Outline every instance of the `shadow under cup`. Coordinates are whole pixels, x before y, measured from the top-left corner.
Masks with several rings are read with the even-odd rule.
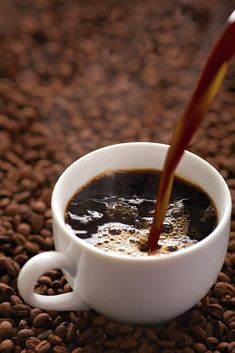
[[[59,310],[79,310],[90,307],[117,320],[135,323],[156,323],[168,320],[181,314],[197,303],[207,292],[215,281],[222,266],[227,249],[229,235],[231,211],[231,197],[227,186],[221,175],[207,162],[189,152],[185,153],[176,171],[177,176],[201,187],[212,199],[216,207],[218,215],[218,224],[215,230],[203,240],[187,248],[165,255],[136,258],[105,253],[77,237],[66,226],[64,220],[64,213],[68,202],[78,189],[98,175],[108,170],[162,169],[168,146],[154,143],[140,143],[136,142],[109,146],[95,151],[81,158],[66,169],[57,182],[53,192],[52,203],[54,240],[56,252],[41,253],[27,262],[19,277],[19,289],[25,300],[44,309]],[[69,293],[47,297],[31,293],[36,279],[46,270],[50,269],[52,265],[62,269],[73,291]],[[26,277],[27,268],[31,270],[30,275],[34,277],[34,281]]]

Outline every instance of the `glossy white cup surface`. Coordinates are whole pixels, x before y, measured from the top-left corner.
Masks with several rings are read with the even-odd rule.
[[[222,266],[227,249],[229,236],[231,213],[231,197],[226,183],[217,170],[204,160],[186,150],[175,174],[201,187],[212,198],[218,213],[218,224],[214,231],[200,242],[187,248],[172,253],[159,256],[149,256],[137,258],[103,252],[79,238],[65,225],[64,216],[66,205],[76,191],[96,176],[108,170],[162,169],[168,146],[162,144],[143,142],[135,142],[115,145],[102,148],[88,154],[76,161],[66,169],[57,182],[52,195],[53,233],[56,251],[45,252],[35,256],[28,261],[21,270],[18,280],[18,286],[20,294],[30,305],[50,310],[83,310],[91,307],[99,312],[117,320],[134,323],[159,323],[176,317],[192,307],[205,295],[214,283]],[[39,277],[48,270],[57,268],[62,269],[73,291],[69,293],[53,296],[45,296],[34,293],[34,286]]]

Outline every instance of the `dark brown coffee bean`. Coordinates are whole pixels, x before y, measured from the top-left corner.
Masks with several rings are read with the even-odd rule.
[[[92,327],[86,330],[77,337],[79,337],[79,341],[81,344],[85,344],[85,343],[90,341],[92,337],[96,334],[96,329]]]
[[[209,305],[209,311],[212,316],[218,319],[222,318],[223,316],[224,310],[222,306],[218,304],[213,304]]]
[[[39,200],[37,201],[32,202],[32,206],[33,210],[37,212],[38,213],[43,214],[47,208],[47,206],[45,202]]]
[[[192,325],[190,328],[190,332],[192,333],[193,337],[200,341],[203,341],[207,336],[207,332],[199,326],[197,325]]]
[[[10,301],[12,305],[23,304],[22,300],[16,295],[11,295],[10,300]]]
[[[47,330],[45,331],[44,329],[40,328],[34,328],[34,332],[37,336],[37,337],[40,341],[44,340],[48,340],[49,335],[52,334],[53,331],[51,330]]]
[[[29,191],[23,191],[21,192],[16,195],[15,195],[14,199],[17,203],[21,203],[27,201],[31,196],[31,192]]]
[[[38,253],[39,249],[39,247],[37,243],[29,241],[27,241],[26,243],[25,241],[24,247],[26,251],[29,255],[36,255]]]
[[[17,232],[27,236],[28,235],[30,234],[31,230],[31,228],[29,224],[25,223],[20,223],[22,224],[19,224],[17,228]]]
[[[198,325],[203,328],[206,322],[206,321],[202,313],[198,310],[190,310],[192,311],[188,311],[185,315],[185,322],[190,325]]]
[[[60,324],[60,325],[56,327],[55,332],[56,336],[57,334],[64,342],[66,335],[66,327],[62,324]]]
[[[229,343],[228,348],[228,352],[230,353],[234,353],[235,349],[235,342],[231,342],[233,343]]]
[[[54,247],[54,242],[52,238],[51,237],[47,237],[44,242],[44,246],[45,250],[49,250],[48,251],[53,249]]]
[[[20,269],[20,267],[18,263],[12,259],[9,259],[9,261],[7,261],[7,266],[6,264],[8,274],[12,277],[14,278],[18,276]]]
[[[12,307],[10,303],[8,302],[4,302],[0,303],[0,311],[2,316],[5,317],[11,317],[12,315]]]
[[[42,310],[38,308],[33,308],[30,313],[30,319],[33,320],[34,320],[35,317],[41,313],[42,313]]]
[[[227,335],[227,338],[229,342],[234,342],[235,340],[235,327],[234,329],[230,329]]]
[[[59,336],[52,333],[50,333],[47,338],[48,340],[51,344],[51,345],[56,346],[57,346],[61,345],[62,341],[62,340]]]
[[[225,324],[230,327],[230,326],[235,320],[235,312],[232,310],[228,310],[224,312],[223,317]]]
[[[37,314],[33,320],[33,326],[36,327],[40,327],[44,325],[45,325],[46,321],[47,323],[49,319],[49,315],[46,313],[39,313],[38,316]]]
[[[30,216],[30,217],[29,221],[33,232],[40,232],[40,231],[42,228],[44,224],[44,217],[41,215],[36,213],[32,213]]]
[[[147,343],[142,343],[144,344],[140,344],[138,348],[138,353],[152,352],[152,350],[149,344]]]
[[[118,327],[117,323],[113,322],[107,322],[109,323],[105,324],[104,328],[105,332],[110,333],[108,332],[112,333],[117,332]]]
[[[175,341],[176,345],[178,348],[182,348],[191,345],[193,343],[193,339],[189,335],[182,331],[176,330],[172,335],[172,337]]]
[[[74,353],[84,353],[84,348],[82,347],[78,347],[80,348],[76,348],[71,352]]]
[[[173,349],[175,346],[175,342],[172,340],[161,340],[158,342],[158,346],[163,349]]]
[[[183,353],[193,353],[195,352],[191,349],[193,348],[188,347],[184,347],[181,351]]]
[[[91,342],[90,340],[90,344],[93,348],[93,346],[96,347],[102,346],[106,339],[106,335],[104,333],[100,332],[98,333],[92,337]]]
[[[215,337],[207,337],[205,340],[205,344],[206,344],[208,348],[214,350],[217,346],[219,342],[219,340]]]
[[[119,324],[118,327],[118,332],[121,333],[129,333],[133,332],[133,327],[131,325],[123,324]]]
[[[13,352],[14,348],[14,343],[9,339],[4,339],[0,344],[0,352],[5,353],[9,353]]]
[[[5,321],[0,322],[0,338],[7,338],[11,337],[12,333],[13,326],[12,326],[11,322],[5,320]]]
[[[124,349],[124,350],[128,349],[132,349],[137,347],[137,345],[138,345],[136,340],[132,339],[123,339],[125,340],[121,341],[119,345],[120,349]]]
[[[227,342],[222,342],[218,344],[216,348],[216,350],[218,350],[220,352],[224,352],[225,351],[226,353],[229,343]]]
[[[30,309],[28,305],[21,304],[17,304],[12,306],[12,313],[13,313],[15,317],[28,317],[30,314]]]
[[[0,208],[5,208],[10,202],[10,198],[6,197],[4,199],[3,197],[0,201]]]
[[[76,336],[76,329],[74,323],[70,323],[67,325],[66,332],[66,339],[68,343],[72,342],[72,340],[73,342]]]
[[[29,328],[29,324],[27,320],[25,319],[21,319],[19,322],[18,327],[19,325],[19,329]]]
[[[219,282],[217,283],[216,283],[213,289],[213,294],[217,297],[221,298],[227,294],[234,296],[234,291],[235,291],[233,286],[229,283],[223,282]]]
[[[50,286],[52,282],[52,279],[48,276],[41,276],[38,281],[40,283],[38,284],[43,284],[47,286]]]
[[[223,272],[220,272],[219,277],[218,275],[218,280],[222,282],[225,282],[230,283],[231,281],[228,275]]]
[[[12,296],[14,292],[13,288],[6,284],[2,283],[0,283],[0,294],[2,301],[7,300]]]
[[[111,348],[115,349],[119,347],[119,343],[116,341],[109,340],[105,340],[104,344],[104,348],[105,347],[109,349],[113,349]]]
[[[32,329],[25,328],[20,330],[19,330],[17,334],[18,337],[21,342],[25,342],[28,338],[34,335],[34,333]]]
[[[158,339],[157,335],[153,329],[149,328],[148,327],[145,331],[145,335],[150,342],[157,342],[159,341],[159,337]]]
[[[28,236],[28,240],[33,243],[36,243],[40,249],[41,246],[42,247],[43,247],[44,239],[42,236],[34,234],[35,235],[30,235]]]
[[[65,347],[61,346],[54,346],[53,349],[53,353],[70,353],[70,350]]]
[[[35,348],[35,352],[38,353],[44,353],[49,352],[51,348],[51,344],[47,341],[46,340],[42,341],[39,343],[38,344]]]
[[[204,353],[208,351],[208,350],[205,344],[201,343],[194,343],[192,346],[192,348],[195,352],[200,353]]]
[[[17,345],[15,345],[14,349],[14,353],[21,353],[22,351],[22,347]]]
[[[106,316],[103,316],[101,315],[97,317],[93,320],[93,324],[98,326],[102,326],[106,324],[108,320]]]

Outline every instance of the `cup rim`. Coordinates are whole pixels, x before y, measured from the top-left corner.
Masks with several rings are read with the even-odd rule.
[[[114,144],[99,148],[88,153],[76,160],[65,169],[58,179],[53,190],[51,201],[51,205],[53,218],[53,221],[56,220],[58,224],[66,235],[77,243],[83,248],[94,255],[112,260],[124,262],[142,262],[147,263],[147,262],[172,260],[180,256],[189,255],[193,252],[198,251],[212,241],[215,236],[222,232],[222,229],[226,223],[230,220],[232,207],[231,196],[229,189],[224,179],[221,175],[209,162],[195,154],[187,150],[184,151],[188,156],[197,160],[212,170],[223,185],[225,195],[228,201],[224,210],[222,216],[214,230],[208,235],[205,238],[190,246],[170,253],[165,254],[136,257],[114,253],[105,252],[99,249],[80,238],[75,235],[72,230],[67,227],[62,217],[58,216],[58,211],[62,208],[58,204],[56,197],[56,194],[61,186],[61,183],[70,169],[74,167],[78,163],[104,150],[112,148],[118,148],[121,146],[137,145],[142,146],[157,146],[166,148],[170,146],[167,144],[151,142],[126,142],[124,143]]]

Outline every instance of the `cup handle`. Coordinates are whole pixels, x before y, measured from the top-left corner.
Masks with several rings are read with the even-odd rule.
[[[72,276],[76,276],[76,269],[70,259],[65,255],[61,253],[54,251],[49,251],[47,252],[41,253],[28,260],[21,270],[18,279],[18,286],[19,292],[23,299],[29,304],[33,306],[47,310],[59,310],[63,311],[80,310],[85,310],[89,308],[85,302],[80,298],[78,293],[72,292],[57,295],[47,296],[34,293],[34,288],[35,284],[40,276],[50,269],[54,269],[58,268],[66,271]]]

